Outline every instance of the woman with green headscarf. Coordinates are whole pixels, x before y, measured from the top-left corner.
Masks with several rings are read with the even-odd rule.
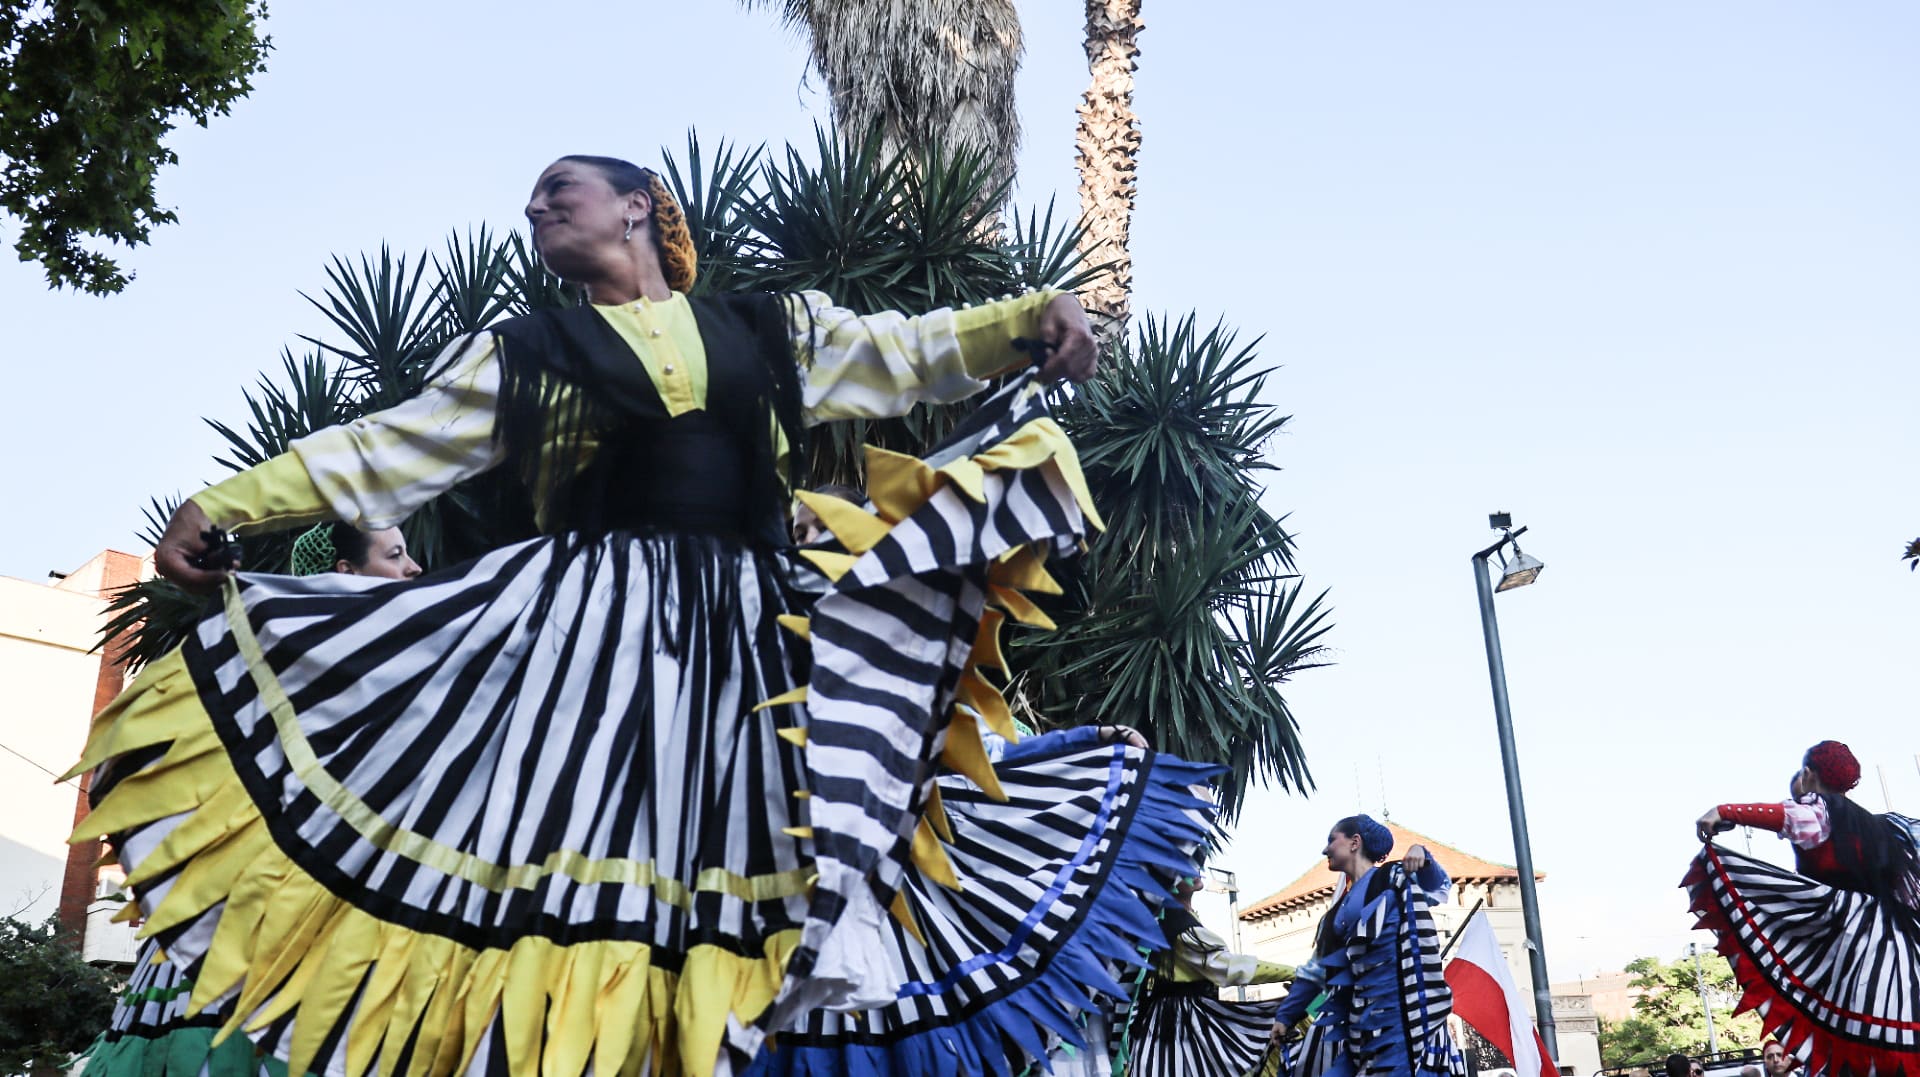
[[[85,1069],[94,1077],[246,1077],[257,1071],[275,1077],[272,1067],[263,1069],[264,1058],[245,1037],[230,1037],[216,1048],[211,1040],[230,1015],[224,999],[191,1016],[185,1013],[194,980],[166,958],[156,938],[142,944],[127,986],[115,1008],[108,1030],[88,1053]],[[304,531],[292,545],[290,574],[305,577],[331,573],[396,580],[420,577],[424,569],[410,556],[406,541],[398,527],[367,531],[339,522],[327,522]]]

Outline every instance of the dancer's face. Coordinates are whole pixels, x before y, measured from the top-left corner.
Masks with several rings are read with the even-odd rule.
[[[633,234],[636,240],[642,236],[652,204],[643,192],[618,193],[597,166],[582,162],[560,160],[549,166],[537,180],[525,210],[536,251],[549,270],[571,283],[590,279],[599,268],[617,257],[626,239],[628,216],[637,220]]]
[[[336,571],[392,579],[412,579],[422,574],[422,567],[410,557],[404,537],[397,527],[368,533],[369,547],[365,563],[353,564],[343,560],[336,564]]]
[[[790,530],[794,543],[801,545],[808,545],[827,537],[828,532],[823,523],[810,507],[802,504],[795,507]]]
[[[1792,795],[1796,798],[1803,796],[1810,792],[1816,791],[1816,785],[1811,768],[1803,767],[1795,773],[1790,781],[1790,788]]]
[[[1329,833],[1327,844],[1322,854],[1327,857],[1329,869],[1338,872],[1350,872],[1360,861],[1361,841],[1358,836],[1345,834],[1336,829]]]

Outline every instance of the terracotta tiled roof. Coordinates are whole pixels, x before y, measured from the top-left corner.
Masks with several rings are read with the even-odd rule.
[[[1383,821],[1393,833],[1395,854],[1400,853],[1415,844],[1423,845],[1455,882],[1481,882],[1519,878],[1515,867],[1485,860],[1389,821]],[[1242,920],[1255,920],[1332,896],[1337,875],[1328,869],[1324,859],[1320,859],[1286,887],[1244,908],[1239,915]],[[1544,873],[1536,872],[1536,879],[1545,878]]]

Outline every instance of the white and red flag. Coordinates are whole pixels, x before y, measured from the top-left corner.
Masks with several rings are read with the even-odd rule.
[[[1485,916],[1470,917],[1456,942],[1454,955],[1445,968],[1444,976],[1453,993],[1453,1012],[1512,1061],[1517,1077],[1558,1077],[1558,1071],[1527,1010],[1524,998],[1515,987],[1508,964]]]

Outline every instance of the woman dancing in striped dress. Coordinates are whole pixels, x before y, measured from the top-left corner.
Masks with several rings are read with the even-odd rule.
[[[1199,888],[1199,879],[1191,879],[1175,889],[1181,904],[1164,909],[1161,926],[1168,947],[1155,955],[1149,976],[1138,991],[1125,1031],[1125,1077],[1244,1077],[1262,1069],[1273,1047],[1271,1035],[1281,1000],[1231,1001],[1220,998],[1219,989],[1291,981],[1294,969],[1231,950],[1225,940],[1202,925],[1190,908],[1191,895]]]
[[[76,838],[112,837],[154,938],[195,982],[189,1012],[225,1007],[224,1035],[244,1032],[295,1072],[392,1077],[779,1073],[990,1074],[1034,1058],[1155,931],[1152,912],[1206,830],[1206,805],[1187,790],[1212,772],[1083,730],[1029,739],[989,763],[981,729],[1012,733],[1007,707],[988,679],[1004,618],[1045,623],[1025,591],[1054,587],[1042,562],[1075,551],[1096,523],[1070,443],[1048,418],[1033,375],[1011,383],[929,460],[870,453],[866,504],[801,494],[844,550],[790,551],[786,510],[808,425],[962,399],[1025,361],[1017,337],[1052,347],[1038,378],[1091,376],[1096,355],[1084,315],[1070,296],[1042,292],[954,313],[854,315],[818,294],[688,296],[696,267],[684,218],[657,175],[614,158],[564,157],[539,175],[526,211],[543,264],[586,290],[589,304],[517,317],[450,344],[424,393],[391,409],[298,440],[289,452],[193,496],[167,525],[155,563],[172,580],[220,593],[220,608],[98,718],[81,768],[94,768],[95,809]],[[532,489],[544,536],[407,582],[373,588],[225,571],[218,529],[272,528],[327,516],[385,528],[462,480],[493,466],[514,467]]]
[[[1452,882],[1443,868],[1419,844],[1409,848],[1401,863],[1382,863],[1395,842],[1390,828],[1364,814],[1343,819],[1333,826],[1324,851],[1330,869],[1345,876],[1344,888],[1321,922],[1312,959],[1300,967],[1275,1017],[1275,1033],[1286,1034],[1314,1009],[1304,1035],[1287,1052],[1285,1072],[1299,1077],[1464,1077],[1467,1068],[1448,1031],[1452,994],[1443,977],[1431,905],[1444,901]]]
[[[1743,991],[1738,1010],[1760,1012],[1765,1030],[1816,1077],[1920,1077],[1920,859],[1916,850],[1916,822],[1900,815],[1874,815],[1846,796],[1860,781],[1860,765],[1846,745],[1829,739],[1809,748],[1790,783],[1790,798],[1784,802],[1721,804],[1699,818],[1695,829],[1705,844],[1684,881],[1701,927],[1714,931]],[[1713,843],[1714,834],[1745,825],[1776,832],[1793,844],[1797,871],[1788,871]]]

